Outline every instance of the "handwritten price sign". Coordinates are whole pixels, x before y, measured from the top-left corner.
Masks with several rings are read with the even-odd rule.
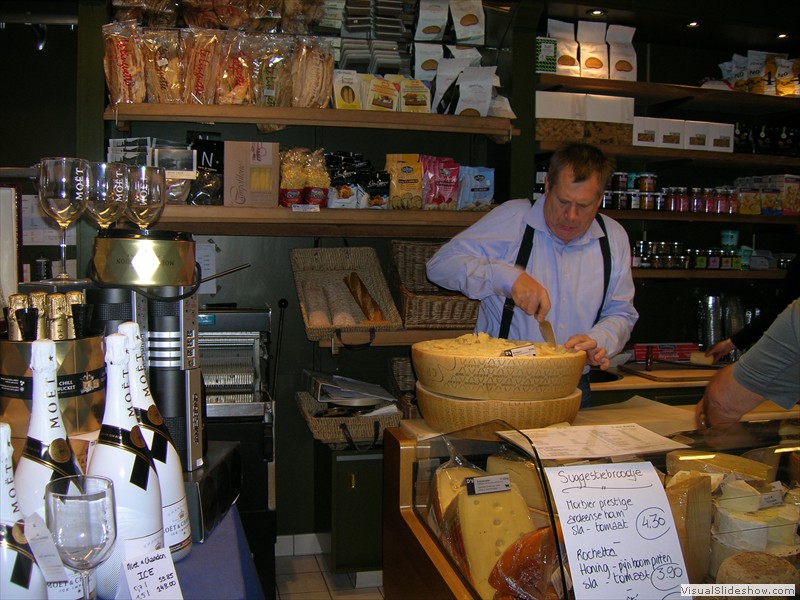
[[[656,472],[650,463],[619,463],[545,468],[553,492],[564,536],[576,600],[635,599],[668,599],[680,597],[680,585],[689,583],[670,507]]]
[[[162,549],[124,561],[124,569],[126,580],[132,600],[158,599],[183,600],[182,594],[172,558],[169,549]]]

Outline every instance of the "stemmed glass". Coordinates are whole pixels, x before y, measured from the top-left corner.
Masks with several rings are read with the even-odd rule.
[[[81,573],[84,600],[88,600],[90,596],[89,581],[91,570],[103,563],[108,558],[116,540],[116,521],[113,482],[107,477],[80,475],[55,479],[45,486],[45,500],[46,522],[62,560],[65,564]]]
[[[92,183],[92,175],[89,162],[78,158],[60,157],[42,158],[39,164],[38,186],[40,206],[46,215],[56,221],[61,231],[61,271],[54,279],[41,282],[48,284],[81,283],[89,281],[74,279],[67,273],[66,262],[66,236],[69,225],[80,217],[86,207]]]
[[[129,192],[129,169],[127,164],[110,162],[110,163],[96,162],[91,164],[93,176],[93,183],[86,208],[86,213],[102,229],[106,229],[120,218],[126,209]]]
[[[127,218],[137,224],[141,229],[145,229],[157,220],[164,208],[166,196],[166,183],[165,170],[159,167],[141,166],[130,168],[129,175],[130,191],[127,206],[125,211]]]

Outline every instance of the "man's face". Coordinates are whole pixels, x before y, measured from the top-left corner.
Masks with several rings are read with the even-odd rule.
[[[599,174],[594,174],[588,179],[580,183],[574,182],[574,173],[572,167],[566,167],[560,174],[555,184],[551,186],[548,179],[545,183],[545,193],[544,216],[547,224],[552,233],[562,241],[566,243],[583,235],[589,228],[601,204],[603,191]]]

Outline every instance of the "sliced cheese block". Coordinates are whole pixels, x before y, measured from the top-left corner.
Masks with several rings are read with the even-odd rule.
[[[520,598],[543,598],[548,588],[555,561],[555,542],[552,529],[545,527],[523,535],[505,550],[490,573],[488,581],[493,588],[505,594]]]
[[[720,584],[791,584],[800,585],[800,575],[797,569],[786,559],[761,552],[743,552],[733,555],[722,562],[717,573],[716,582]]]
[[[712,452],[693,450],[675,450],[668,453],[666,457],[667,472],[672,475],[682,470],[698,470],[704,472],[709,472],[727,474],[734,474],[737,478],[749,481],[771,481],[770,476],[771,470],[768,465],[749,459],[738,456],[717,452]]]
[[[770,469],[767,481],[773,481],[776,479],[781,459],[784,453],[779,452],[779,447],[766,447],[753,449],[743,453],[741,456],[768,465]]]
[[[706,356],[704,352],[694,351],[690,353],[689,361],[693,364],[704,365],[713,365],[714,361],[714,356]]]
[[[490,337],[483,332],[445,340],[429,340],[413,344],[411,349],[413,366],[419,382],[430,391],[455,397],[470,399],[511,401],[518,400],[545,400],[567,396],[576,388],[586,361],[586,352],[567,350],[563,345],[553,349],[544,343],[535,343],[537,356],[502,356],[503,351],[527,343]]]
[[[489,583],[488,579],[497,562],[507,548],[522,536],[534,530],[524,499],[516,485],[512,483],[510,490],[483,494],[468,494],[466,487],[460,491],[448,508],[443,529],[447,532],[448,542],[446,546],[450,549],[456,561],[471,581],[481,598],[489,600],[493,598],[495,590]]]
[[[690,583],[702,583],[708,570],[710,554],[712,512],[710,479],[706,477],[696,477],[689,479],[685,479],[665,489],[674,520]]]
[[[451,466],[446,463],[436,470],[431,485],[431,495],[430,508],[435,518],[437,523],[441,523],[450,504],[464,487],[465,478],[487,475],[484,471],[468,467],[458,466]]]
[[[537,470],[532,462],[522,459],[497,455],[492,455],[487,458],[486,471],[490,474],[508,474],[511,481],[519,488],[528,507],[543,511],[547,511],[547,504]]]
[[[751,512],[756,511],[760,508],[761,500],[761,492],[743,480],[733,480],[723,484],[721,497],[717,501],[719,507],[732,511],[745,512]]]
[[[722,483],[725,476],[721,473],[710,473],[694,470],[685,470],[683,471],[679,471],[672,475],[667,482],[666,487],[670,487],[684,480],[702,476],[709,478],[712,493],[717,491]]]

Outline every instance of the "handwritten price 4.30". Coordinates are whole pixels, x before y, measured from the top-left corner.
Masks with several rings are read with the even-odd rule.
[[[637,532],[642,538],[650,540],[658,539],[670,530],[670,522],[672,521],[667,519],[662,509],[657,507],[650,507],[640,512],[636,520],[636,528]]]

